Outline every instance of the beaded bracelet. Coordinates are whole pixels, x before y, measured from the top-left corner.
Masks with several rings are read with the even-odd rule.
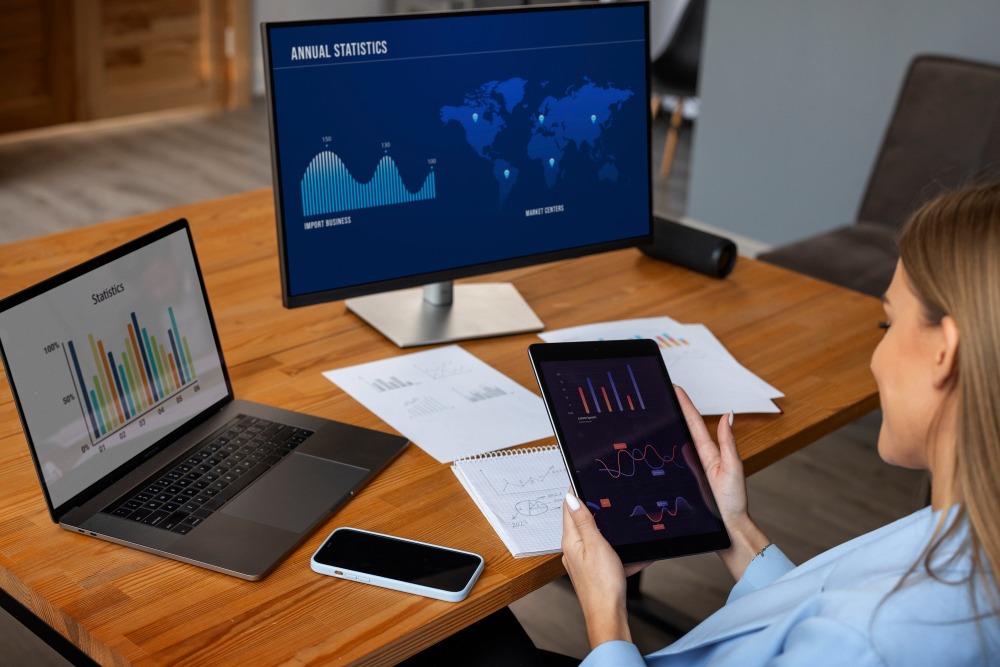
[[[769,543],[759,551],[752,557],[751,562],[761,555],[765,552],[767,548],[773,546],[773,543]]]

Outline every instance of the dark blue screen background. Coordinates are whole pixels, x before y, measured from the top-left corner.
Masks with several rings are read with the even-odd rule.
[[[642,6],[603,6],[565,9],[269,27],[271,85],[288,288],[294,296],[642,236],[650,230],[645,29]],[[601,127],[601,146],[615,166],[617,180],[599,178],[600,163],[571,143],[565,146],[555,185],[546,184],[543,164],[526,153],[537,108],[546,96],[561,98],[589,81],[598,86],[631,91]],[[305,170],[316,155],[325,150],[338,155],[357,182],[368,182],[384,153],[392,157],[409,192],[417,191],[434,164],[436,194],[434,199],[310,216],[303,216],[301,184]],[[494,164],[473,149],[460,122],[442,122],[441,108],[464,105],[467,96],[485,83],[519,78],[527,81],[521,106],[504,112],[507,126],[491,147],[517,168],[517,182],[502,201]],[[300,61],[291,60],[292,47],[383,40],[387,43],[387,54]],[[565,207],[559,213],[525,216],[525,210],[557,206]],[[306,230],[306,223],[339,218],[337,225]]]

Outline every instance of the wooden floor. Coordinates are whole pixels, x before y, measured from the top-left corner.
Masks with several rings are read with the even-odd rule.
[[[217,197],[271,185],[271,174],[265,110],[259,99],[249,109],[204,114],[13,141],[0,139],[0,243]],[[752,477],[749,482],[752,513],[773,540],[797,563],[830,547],[918,509],[923,475],[889,467],[880,461],[875,450],[879,417],[873,414]],[[694,620],[704,618],[724,603],[732,582],[716,557],[708,555],[655,564],[643,576],[643,594]],[[588,650],[578,603],[566,582],[555,582],[511,606],[538,645],[582,658]],[[0,613],[0,644],[11,664],[60,665],[67,664],[4,614]],[[690,162],[690,131],[683,133],[670,180],[655,179],[655,208],[662,213],[681,216],[685,211]],[[674,637],[652,625],[635,618],[632,629],[639,648],[648,652],[669,643]],[[667,119],[657,120],[653,141],[653,165],[659,165]]]

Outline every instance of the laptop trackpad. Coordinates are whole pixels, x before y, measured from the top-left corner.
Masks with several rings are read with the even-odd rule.
[[[285,461],[256,481],[242,494],[221,509],[222,513],[296,532],[303,532],[340,502],[369,472],[365,469],[300,453],[292,453]]]

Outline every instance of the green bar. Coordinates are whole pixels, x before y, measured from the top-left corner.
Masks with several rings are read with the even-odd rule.
[[[173,370],[170,364],[170,359],[169,354],[166,349],[165,345],[161,343],[160,346],[160,354],[164,362],[164,371],[172,388],[172,391],[176,391],[179,387],[177,385],[177,379],[175,378]]]
[[[157,362],[157,372],[158,378],[162,385],[166,390],[164,394],[172,393],[172,389],[169,377],[169,369],[165,364],[160,352],[160,347],[157,343],[155,336],[150,336],[151,345]]]
[[[129,407],[131,416],[134,417],[137,413],[132,397],[132,391],[131,384],[128,379],[123,364],[119,364],[118,367],[120,378],[124,384],[123,393]]]
[[[122,355],[122,363],[124,367],[125,376],[131,389],[131,397],[134,404],[140,411],[144,409],[139,392],[137,390],[135,379],[131,369],[132,365],[129,360],[129,352],[130,346],[126,339],[126,350]]]
[[[96,386],[101,397],[101,405],[103,410],[108,410],[104,403],[103,396],[111,397],[107,381],[107,377],[104,371],[104,362],[92,334],[88,334],[88,336],[94,357],[97,374],[95,377]],[[105,421],[109,430],[117,425],[113,407],[111,410],[105,412]]]
[[[99,404],[104,417],[103,421],[109,431],[114,424],[109,418],[109,413],[105,403],[104,394],[102,391],[100,382],[98,381],[98,377],[96,374],[93,379],[95,388],[97,393],[98,404]]]
[[[100,410],[95,410],[95,413],[98,418],[101,435],[104,435],[106,432],[104,421],[102,416]],[[99,403],[95,392],[92,388],[90,391],[92,405],[97,406]]]
[[[193,362],[188,345],[186,337],[183,337],[182,339],[184,354],[186,355],[191,379],[197,379],[197,375],[196,375]]]
[[[152,368],[153,379],[157,387],[160,399],[164,398],[165,393],[159,377],[159,370],[157,366],[155,350],[155,338],[152,339],[152,345],[146,329],[142,328],[142,334],[147,350],[147,354],[149,358],[149,362]]]

